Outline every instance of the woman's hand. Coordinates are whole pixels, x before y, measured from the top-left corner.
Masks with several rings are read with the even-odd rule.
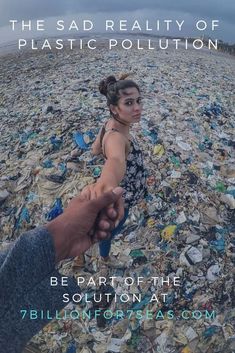
[[[112,190],[116,186],[106,185],[103,183],[98,179],[96,183],[88,185],[82,190],[81,195],[83,197],[87,200],[94,200],[100,197],[104,193],[109,191]],[[117,220],[115,226],[116,224],[116,227],[119,222],[124,216],[124,202],[122,196],[117,202],[115,208],[118,214]],[[111,208],[114,205],[110,205]]]
[[[94,184],[90,184],[83,188],[83,190],[82,190],[80,195],[86,200],[91,200],[96,198],[95,196],[94,198],[94,193],[93,188],[94,190],[95,182]]]
[[[115,187],[114,185],[112,186],[106,185],[103,183],[98,179],[96,183],[88,185],[82,190],[81,195],[87,200],[92,200],[96,199],[100,196],[105,192],[107,192],[111,190]]]

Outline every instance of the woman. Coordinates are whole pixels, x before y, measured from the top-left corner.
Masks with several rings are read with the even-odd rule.
[[[127,218],[130,208],[145,197],[146,191],[146,172],[143,164],[142,153],[137,142],[130,133],[131,126],[140,121],[142,109],[142,101],[139,86],[132,80],[126,79],[127,75],[118,80],[113,76],[109,76],[100,82],[99,89],[101,94],[105,95],[110,113],[110,118],[101,129],[95,141],[92,146],[92,151],[94,155],[102,153],[105,159],[105,163],[103,167],[101,175],[95,184],[89,186],[84,189],[83,194],[92,199],[117,186],[121,186],[125,189],[124,196],[124,207],[121,213],[121,220],[117,228],[113,231],[110,239],[103,241],[99,244],[101,257],[104,262],[114,266],[109,256],[111,241],[115,234],[120,233],[121,229]]]

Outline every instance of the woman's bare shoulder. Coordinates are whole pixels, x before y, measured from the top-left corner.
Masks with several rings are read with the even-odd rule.
[[[105,156],[112,154],[111,155],[115,154],[115,155],[120,152],[121,155],[125,154],[125,158],[127,156],[129,149],[129,141],[125,135],[118,131],[107,131],[104,137],[102,147]]]

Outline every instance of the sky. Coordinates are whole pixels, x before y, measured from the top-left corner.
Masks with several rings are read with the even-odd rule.
[[[235,28],[234,24],[235,12],[235,0],[140,0],[52,0],[0,0],[0,43],[11,41],[18,38],[27,38],[39,35],[46,38],[52,35],[57,35],[59,39],[62,33],[56,30],[56,21],[62,19],[68,24],[62,34],[68,33],[68,27],[72,20],[75,20],[78,25],[79,29],[76,34],[82,33],[82,19],[89,19],[94,23],[93,31],[103,32],[105,27],[105,19],[113,19],[115,22],[115,30],[118,30],[118,21],[125,18],[128,22],[127,28],[130,29],[134,20],[138,19],[144,32],[144,21],[149,20],[150,27],[155,31],[153,34],[164,35],[170,35],[176,38],[182,36],[191,36],[198,37],[203,34],[211,38],[215,38],[220,39],[231,44],[235,42],[234,38]],[[22,32],[21,23],[22,20],[32,20],[32,28],[31,32],[27,31]],[[198,19],[206,21],[207,27],[205,31],[195,31],[195,25]],[[45,30],[43,33],[36,30],[36,19],[45,19]],[[167,32],[163,22],[164,18],[173,20],[169,31]],[[13,19],[19,21],[14,31],[11,29],[9,21]],[[213,32],[211,29],[211,20],[218,20],[219,25]],[[174,21],[176,20],[180,21],[185,20],[180,33]],[[160,30],[156,30],[156,20],[160,21]]]

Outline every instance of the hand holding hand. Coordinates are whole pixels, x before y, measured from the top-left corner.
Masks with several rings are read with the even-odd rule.
[[[102,183],[98,179],[96,183],[88,185],[82,190],[81,194],[84,198],[88,200],[92,200],[96,199],[102,195],[102,194],[111,190],[113,190],[114,186],[109,186]],[[120,197],[117,201],[115,206],[115,210],[116,210],[118,214],[116,222],[116,226],[124,216],[124,201],[122,197]],[[110,205],[111,208],[114,205]]]
[[[53,220],[46,225],[53,238],[56,252],[56,262],[66,258],[74,257],[84,252],[95,242],[109,236],[111,231],[114,227],[117,216],[119,201],[123,192],[122,188],[118,187],[113,190],[102,194],[102,195],[95,199],[88,200],[83,194],[71,200],[64,213]],[[109,208],[110,204],[114,207]]]

